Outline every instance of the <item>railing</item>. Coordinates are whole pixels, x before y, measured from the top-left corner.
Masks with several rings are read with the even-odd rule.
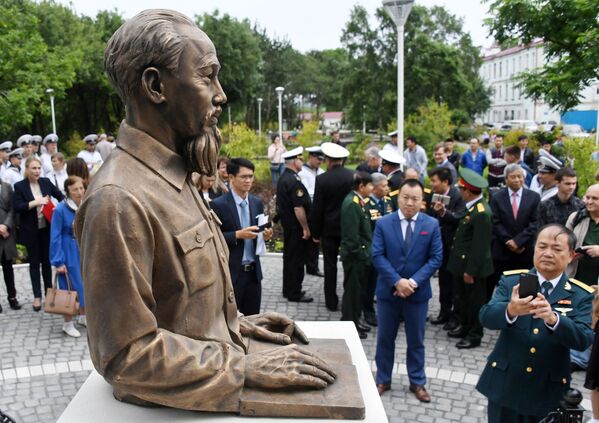
[[[545,418],[540,421],[540,423],[582,423],[583,419],[584,409],[578,405],[582,400],[582,396],[581,392],[575,389],[569,389],[566,393],[557,410],[549,413]]]
[[[0,412],[0,423],[15,423],[15,420],[14,420],[10,417],[5,414],[1,411]]]

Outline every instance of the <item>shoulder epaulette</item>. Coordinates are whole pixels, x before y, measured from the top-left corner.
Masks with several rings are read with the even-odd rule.
[[[353,202],[359,204],[360,202],[360,200],[358,196],[356,195],[354,195],[353,200]]]
[[[431,189],[429,188],[424,188],[424,193],[429,194],[431,193]]]
[[[364,202],[368,204],[369,203],[372,201],[370,198],[366,197],[365,199],[364,197]]]
[[[504,271],[503,274],[503,275],[508,276],[523,273],[528,273],[529,270],[527,269],[519,269],[515,270]]]
[[[389,193],[390,198],[391,197],[398,195],[399,191],[400,190],[396,190]]]
[[[479,213],[483,213],[485,210],[485,208],[483,204],[482,203],[478,203],[477,206],[477,210]]]
[[[594,293],[595,292],[593,288],[586,284],[582,282],[572,278],[569,278],[569,281],[574,284],[581,288],[590,293]]]
[[[384,199],[387,200],[391,200],[391,197],[389,196],[384,196]]]

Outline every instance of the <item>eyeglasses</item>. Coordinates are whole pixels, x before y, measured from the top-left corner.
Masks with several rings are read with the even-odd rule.
[[[238,178],[242,180],[249,181],[247,180],[252,180],[254,179],[254,175],[243,175],[239,176],[236,176],[236,178]]]

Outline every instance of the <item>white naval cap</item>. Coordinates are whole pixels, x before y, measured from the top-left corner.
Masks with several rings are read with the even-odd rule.
[[[319,146],[313,146],[311,147],[307,147],[305,150],[309,153],[313,155],[321,155],[322,153],[322,148]]]
[[[83,141],[87,143],[91,143],[95,144],[98,137],[97,134],[87,134],[83,139]]]
[[[23,148],[17,148],[13,150],[8,154],[9,158],[16,155],[22,155],[22,154],[24,150]]]
[[[34,143],[38,143],[38,144],[42,142],[42,137],[39,135],[33,135],[31,136],[31,140],[30,142]]]
[[[55,133],[51,133],[47,135],[46,136],[43,140],[43,143],[44,145],[49,142],[57,143],[59,138],[58,137]]]
[[[562,166],[561,161],[554,156],[542,149],[539,149],[539,162],[543,165],[538,167],[538,172],[545,173],[556,173]]]
[[[350,153],[347,149],[340,145],[335,143],[329,142],[324,142],[321,146],[322,153],[326,156],[333,159],[342,159],[348,157]]]
[[[398,165],[405,163],[405,159],[402,156],[395,152],[388,150],[380,150],[378,154],[383,161],[386,162],[392,163]]]
[[[302,154],[304,150],[302,146],[300,146],[288,151],[280,156],[285,160],[289,160],[301,155]]]
[[[393,131],[389,133],[388,132],[388,136],[393,137],[398,135],[398,131],[396,130]]]
[[[21,147],[24,144],[29,144],[31,141],[31,135],[29,134],[22,134],[17,140],[17,147]]]
[[[9,152],[12,148],[13,143],[10,141],[6,141],[0,144],[0,150]]]

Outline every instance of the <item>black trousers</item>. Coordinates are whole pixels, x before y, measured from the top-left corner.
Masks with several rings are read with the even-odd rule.
[[[351,321],[358,323],[361,315],[362,305],[363,284],[365,284],[367,279],[367,270],[368,264],[363,262],[353,260],[353,261],[343,261],[344,277],[344,289],[342,305],[342,320],[347,321]]]
[[[3,252],[1,258],[0,262],[2,267],[3,274],[9,300],[16,298],[16,294],[17,294],[15,286],[13,265],[13,261],[6,258],[5,252]]]
[[[460,299],[460,306],[458,311],[458,315],[467,339],[480,342],[483,336],[483,328],[479,318],[479,313],[480,309],[486,302],[486,295],[487,289],[486,278],[474,278],[474,283],[470,284],[464,283],[463,276],[459,276],[457,286],[459,288],[458,295]]]
[[[324,290],[326,307],[330,309],[337,309],[339,300],[336,292],[337,280],[337,264],[340,245],[340,237],[326,237],[322,236],[320,240],[323,253],[324,265]]]
[[[365,316],[369,315],[373,317],[375,316],[374,302],[374,298],[376,287],[376,282],[378,274],[376,270],[372,264],[367,266],[367,280],[364,285],[363,294],[362,308]]]
[[[46,228],[38,229],[34,234],[30,241],[26,246],[28,254],[29,270],[32,286],[34,298],[42,298],[40,283],[40,264],[41,266],[41,273],[44,283],[44,295],[48,288],[52,288],[52,273],[49,258],[50,228],[48,225]]]
[[[295,300],[301,298],[301,290],[304,277],[304,267],[306,262],[307,242],[302,238],[303,232],[300,227],[295,227],[287,228],[283,227],[284,237],[283,262],[283,296],[289,299]]]
[[[446,260],[443,265],[439,268],[438,272],[439,282],[439,294],[440,310],[440,314],[448,316],[452,314],[453,310],[454,300],[455,295],[454,290],[454,285],[455,285],[453,276],[446,270]]]
[[[307,273],[314,274],[318,272],[319,268],[319,262],[318,264],[319,256],[319,245],[311,240],[306,242],[307,246],[307,252],[306,271]]]
[[[246,271],[242,269],[239,274],[237,279],[234,284],[234,291],[238,310],[245,315],[257,314],[260,312],[261,298],[261,284],[257,279],[256,270]]]

